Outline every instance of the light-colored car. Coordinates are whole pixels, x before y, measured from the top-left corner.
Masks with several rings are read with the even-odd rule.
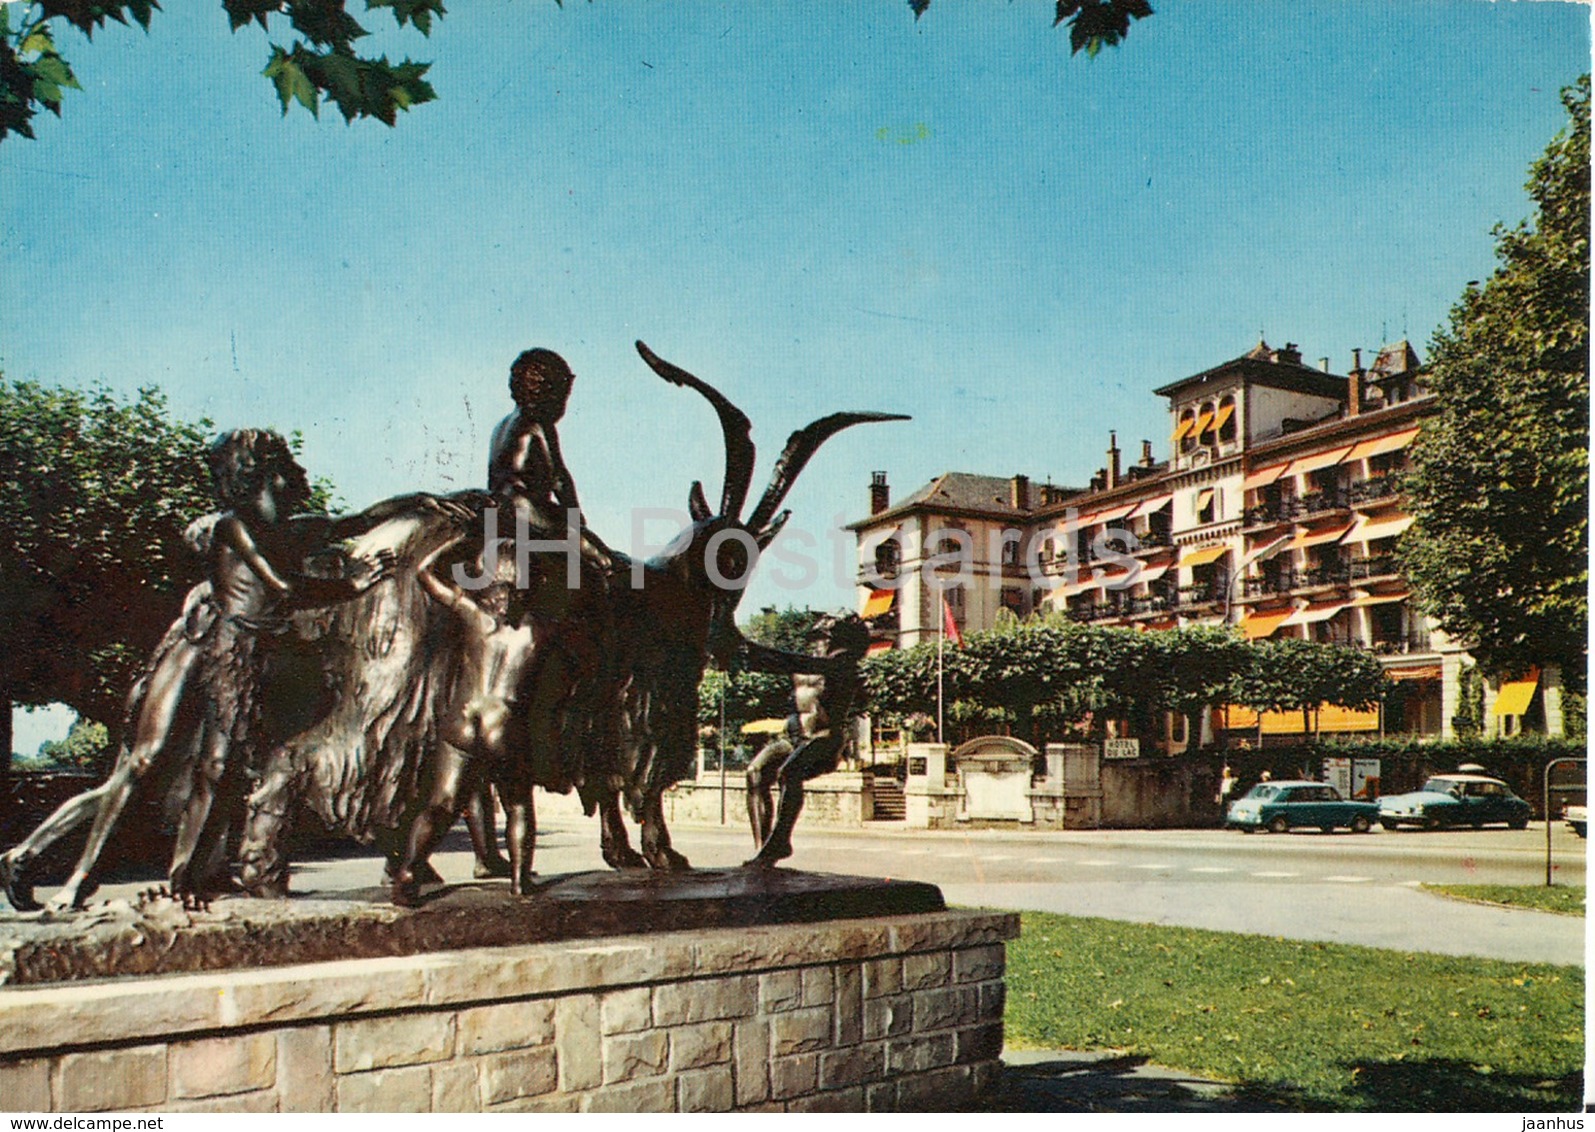
[[[1380,798],[1379,819],[1386,829],[1394,829],[1402,825],[1414,825],[1431,830],[1451,826],[1470,826],[1477,828],[1489,823],[1504,823],[1514,830],[1526,828],[1531,814],[1531,806],[1500,780],[1477,774],[1457,773],[1430,777],[1419,791]]]
[[[1564,818],[1567,824],[1579,838],[1587,838],[1587,807],[1583,805],[1567,805],[1564,810]]]
[[[1329,832],[1343,826],[1354,832],[1366,833],[1380,816],[1378,805],[1372,802],[1343,799],[1333,785],[1302,780],[1284,780],[1259,784],[1230,806],[1225,819],[1228,825],[1249,833],[1264,829],[1281,834],[1296,826],[1315,827]]]

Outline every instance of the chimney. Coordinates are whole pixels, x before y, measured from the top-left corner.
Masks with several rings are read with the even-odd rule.
[[[881,514],[889,508],[890,492],[885,471],[876,471],[871,473],[870,496],[870,515]]]
[[[1150,468],[1154,466],[1155,462],[1152,449],[1152,441],[1145,439],[1141,440],[1142,451],[1139,463],[1141,467]]]
[[[1030,510],[1030,502],[1029,481],[1027,476],[1016,474],[1010,480],[1010,503],[1013,508],[1019,510]]]
[[[1300,365],[1301,361],[1301,353],[1296,343],[1287,342],[1284,347],[1276,352],[1276,361],[1282,363]]]
[[[1107,482],[1107,474],[1106,469],[1098,469],[1096,473],[1091,478],[1089,486],[1089,490],[1094,492],[1104,490]]]
[[[1328,357],[1321,357],[1319,360],[1319,367],[1321,371],[1326,373],[1329,372],[1330,360]]]
[[[1121,477],[1120,452],[1116,440],[1116,431],[1110,431],[1110,445],[1107,451],[1108,461],[1106,472],[1106,487],[1112,489],[1119,484]]]
[[[1347,411],[1347,416],[1355,416],[1361,414],[1364,395],[1364,384],[1365,372],[1362,365],[1361,352],[1360,348],[1355,348],[1353,352],[1354,358],[1352,367],[1349,373],[1349,381]]]

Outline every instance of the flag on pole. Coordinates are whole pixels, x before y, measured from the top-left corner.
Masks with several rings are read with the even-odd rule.
[[[951,641],[956,647],[961,647],[963,643],[960,633],[944,593],[941,597],[941,602],[943,617],[943,630],[945,637]]]

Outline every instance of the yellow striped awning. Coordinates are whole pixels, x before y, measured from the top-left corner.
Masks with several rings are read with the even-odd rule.
[[[1317,710],[1315,718],[1316,729],[1320,732],[1352,732],[1375,731],[1379,725],[1378,708],[1363,710],[1352,709],[1323,703]]]
[[[1528,675],[1523,679],[1503,684],[1495,701],[1493,712],[1494,716],[1520,716],[1527,711],[1537,686],[1539,669],[1530,669]]]
[[[1192,567],[1204,565],[1214,562],[1227,553],[1228,547],[1223,545],[1198,549],[1188,548],[1184,549],[1178,563],[1180,567]]]
[[[896,590],[873,590],[865,603],[860,615],[865,620],[869,620],[880,616],[891,610],[895,597]]]
[[[1401,601],[1407,599],[1410,595],[1409,591],[1400,591],[1400,592],[1370,595],[1355,599],[1350,603],[1350,607],[1359,608]]]
[[[1191,435],[1199,440],[1201,436],[1208,428],[1212,423],[1214,416],[1213,411],[1203,411],[1197,418],[1194,426],[1191,431]]]
[[[1311,603],[1294,611],[1282,625],[1299,625],[1316,623],[1329,620],[1342,610],[1348,607],[1349,603],[1340,601]]]
[[[1194,505],[1194,510],[1199,513],[1212,503],[1215,493],[1215,489],[1209,488],[1200,490],[1196,497]]]
[[[1406,447],[1414,440],[1420,431],[1416,426],[1401,432],[1363,441],[1354,446],[1346,458],[1348,460],[1373,457],[1396,451]]]
[[[1340,541],[1352,530],[1353,524],[1347,523],[1324,528],[1307,529],[1300,532],[1290,545],[1290,550],[1302,549]]]
[[[1401,534],[1413,524],[1414,518],[1408,515],[1378,519],[1361,519],[1347,541],[1368,542],[1394,537]]]
[[[1173,559],[1169,558],[1158,562],[1152,562],[1145,565],[1138,577],[1138,582],[1152,582],[1162,577],[1173,564]]]
[[[1234,413],[1236,406],[1232,403],[1220,407],[1217,412],[1211,426],[1215,432],[1219,431],[1231,417]]]
[[[1166,494],[1146,500],[1135,507],[1128,517],[1135,518],[1147,515],[1157,511],[1169,505],[1172,500],[1172,495]]]
[[[1278,480],[1285,471],[1289,464],[1282,463],[1255,470],[1247,476],[1243,483],[1243,490],[1255,490],[1272,484]]]
[[[1249,613],[1241,623],[1242,631],[1247,638],[1253,640],[1265,638],[1272,635],[1291,615],[1293,611],[1287,608],[1283,609],[1260,610]]]
[[[1177,443],[1189,432],[1195,423],[1195,419],[1191,417],[1186,417],[1179,421],[1172,435],[1172,440]]]
[[[1322,703],[1315,711],[1317,729],[1322,732],[1375,731],[1378,727],[1378,709],[1359,711]],[[1304,730],[1303,714],[1299,709],[1282,712],[1263,712],[1261,718],[1261,732],[1266,735],[1280,735],[1301,734]],[[1224,710],[1223,725],[1226,730],[1258,730],[1260,717],[1254,710],[1229,704]]]
[[[893,642],[888,640],[874,641],[868,646],[866,655],[875,655],[893,650],[894,646]]]
[[[1346,446],[1328,451],[1299,457],[1288,466],[1285,474],[1293,475],[1310,473],[1342,462],[1352,451],[1353,445]]]

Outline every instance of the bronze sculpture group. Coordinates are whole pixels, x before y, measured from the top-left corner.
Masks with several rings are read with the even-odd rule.
[[[812,657],[778,652],[742,640],[733,618],[748,572],[788,519],[779,506],[809,459],[827,438],[854,424],[905,418],[877,413],[833,413],[792,434],[760,501],[742,518],[756,458],[748,418],[712,387],[636,344],[657,374],[708,399],[720,419],[726,474],[717,512],[695,482],[688,497],[692,523],[661,556],[641,563],[609,548],[586,525],[556,434],[574,379],[564,360],[550,350],[527,350],[510,369],[514,410],[492,434],[487,492],[399,496],[342,519],[295,514],[311,498],[306,475],[278,434],[246,428],[222,435],[209,452],[220,513],[194,523],[188,538],[210,565],[128,695],[123,745],[108,781],[65,804],[0,859],[0,887],[17,910],[36,909],[28,865],[50,845],[87,824],[88,842],[51,908],[78,908],[92,890],[94,869],[135,788],[158,791],[177,827],[169,880],[174,897],[198,903],[237,884],[254,895],[287,893],[287,835],[297,814],[314,814],[327,829],[384,848],[394,902],[415,903],[431,850],[464,809],[474,808],[478,874],[494,871],[490,824],[482,846],[481,800],[490,785],[504,803],[511,892],[524,893],[532,878],[533,787],[578,793],[586,812],[599,814],[603,858],[615,868],[685,869],[664,822],[662,795],[695,765],[698,685],[709,659],[795,674],[792,742],[784,750],[766,749],[749,772],[749,811],[759,849],[750,864],[770,865],[788,856],[804,780],[835,766],[868,635],[856,617],[826,619],[818,628]],[[291,653],[315,659],[314,704],[280,705],[278,658]],[[622,805],[640,824],[641,853],[631,847]]]

